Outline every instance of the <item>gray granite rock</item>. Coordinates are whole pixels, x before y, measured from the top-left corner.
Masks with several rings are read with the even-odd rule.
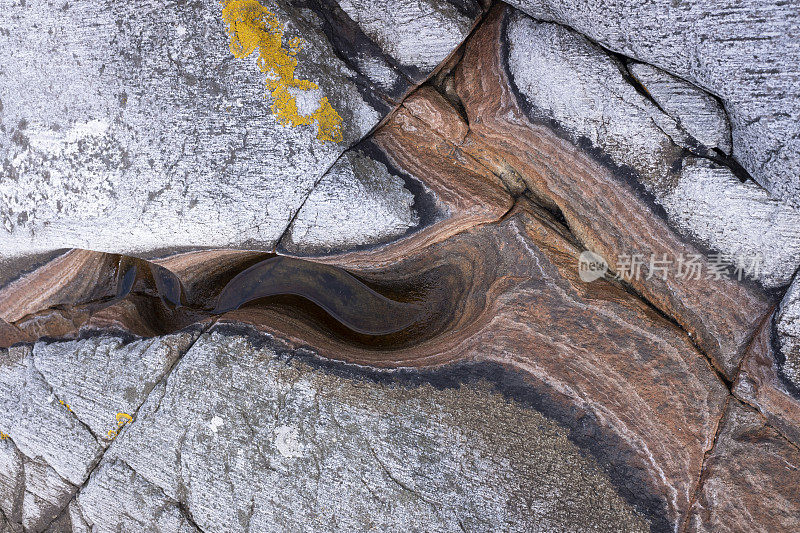
[[[719,149],[727,155],[731,152],[731,134],[726,113],[718,101],[709,94],[696,86],[655,67],[643,63],[631,62],[627,66],[630,73],[643,87],[661,109],[674,118],[683,129],[705,146]]]
[[[681,233],[731,258],[725,262],[745,266],[761,262],[760,268],[749,269],[752,277],[768,287],[787,286],[800,263],[800,210],[775,197],[754,183],[741,183],[729,169],[694,157],[687,157],[687,150],[705,154],[718,145],[724,134],[712,136],[714,129],[685,118],[695,117],[702,98],[694,91],[689,99],[677,99],[675,85],[655,85],[653,100],[642,94],[627,80],[625,66],[583,36],[561,25],[536,21],[519,12],[510,16],[507,28],[509,71],[534,120],[554,121],[576,144],[586,143],[612,160],[624,175],[633,169],[633,175],[665,210],[670,221]],[[711,144],[696,150],[700,131]],[[634,68],[633,73],[656,75],[649,68]]]
[[[698,0],[687,2],[656,0],[644,3],[638,0],[513,0],[509,2],[535,18],[568,25],[611,50],[663,69],[708,91],[721,99],[730,118],[732,130],[734,156],[754,178],[777,198],[800,205],[800,11],[796,1],[772,2],[757,0]]]
[[[30,347],[22,346],[0,351],[0,430],[6,436],[0,443],[4,475],[0,476],[1,493],[0,508],[11,523],[25,527],[27,531],[39,531],[57,516],[100,458],[103,448],[84,424],[60,401],[35,367]]]
[[[5,438],[0,443],[0,510],[8,522],[6,531],[41,531],[54,519],[69,502],[77,487],[66,481],[40,459],[29,459],[19,452],[10,438]]]
[[[176,366],[166,381],[156,386],[134,420],[114,442],[69,511],[72,517],[111,531],[143,527],[142,510],[164,509],[175,531],[187,516],[203,531],[276,531],[392,529],[436,531],[503,529],[510,531],[545,530],[601,531],[648,530],[647,524],[619,497],[603,470],[568,441],[565,429],[531,409],[505,399],[484,380],[444,390],[427,384],[413,386],[332,372],[303,361],[304,354],[288,352],[272,339],[222,328],[203,335]],[[111,508],[108,502],[120,502],[120,508]]]
[[[419,224],[420,218],[414,207],[415,197],[406,187],[403,178],[390,172],[386,165],[357,151],[346,152],[325,176],[308,198],[287,233],[283,246],[293,253],[322,253],[393,240]]]
[[[545,121],[554,120],[568,133],[574,142],[587,141],[607,154],[619,165],[633,168],[650,190],[664,190],[674,182],[675,176],[669,164],[679,156],[689,137],[673,118],[664,113],[646,97],[638,93],[623,75],[624,66],[581,35],[557,24],[537,22],[518,11],[510,16],[506,33],[508,44],[508,66],[514,83],[528,105],[531,118]]]
[[[190,331],[155,339],[124,341],[116,336],[93,337],[81,340],[14,347],[0,352],[0,430],[5,436],[0,442],[0,508],[11,523],[24,526],[25,531],[41,531],[63,511],[76,491],[85,481],[119,428],[118,412],[133,416],[156,384],[199,335],[199,331]]]
[[[210,247],[272,249],[313,187],[347,147],[364,137],[416,82],[395,65],[406,61],[422,79],[462,41],[480,10],[474,2],[463,2],[464,11],[445,1],[412,2],[397,12],[401,19],[371,18],[380,11],[375,5],[349,2],[342,26],[331,24],[331,9],[315,2],[226,2],[228,12],[218,0],[165,4],[143,0],[114,5],[72,1],[56,9],[44,0],[33,0],[4,6],[5,25],[0,33],[0,53],[4,58],[0,80],[0,260],[69,247],[151,256],[167,250]],[[231,41],[226,23],[237,20],[230,33],[242,39]],[[268,87],[267,78],[281,80],[277,87]],[[411,33],[427,38],[409,41]],[[380,48],[367,35],[380,40]]]
[[[800,211],[775,198],[754,182],[741,183],[729,169],[700,158],[686,158],[676,187],[658,199],[674,225],[706,246],[731,256],[725,261],[750,273],[768,287],[781,287],[789,284],[800,262]],[[731,266],[730,273],[739,276]]]
[[[480,10],[478,1],[414,0],[400,0],[392,2],[377,0],[336,0],[339,5],[374,42],[389,56],[405,67],[428,73],[432,71],[454,51],[468,34]]]
[[[121,461],[106,461],[93,472],[89,482],[68,509],[71,528],[74,533],[129,531],[152,533],[195,533],[199,531],[182,511],[176,501],[168,499],[159,488],[147,482]]]
[[[40,458],[53,468],[60,476],[73,485],[79,485],[88,475],[90,469],[99,457],[103,448],[86,425],[78,419],[55,393],[36,367],[31,348],[26,346],[20,346],[1,351],[0,372],[0,419],[3,433],[8,434],[21,454],[29,458]]]
[[[72,411],[100,440],[104,446],[114,437],[108,433],[117,430],[117,413],[134,414],[156,384],[171,368],[179,356],[183,354],[199,335],[199,329],[158,338],[127,341],[116,336],[99,336],[81,340],[47,343],[41,342],[34,345],[33,352],[34,363],[57,397],[70,405]]]
[[[777,313],[775,320],[780,350],[784,360],[782,367],[783,375],[792,382],[796,387],[800,388],[800,277],[797,277],[784,296]]]

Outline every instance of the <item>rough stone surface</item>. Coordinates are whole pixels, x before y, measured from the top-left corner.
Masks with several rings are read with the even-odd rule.
[[[642,86],[659,107],[675,119],[685,131],[705,146],[719,149],[729,155],[731,151],[731,134],[726,113],[718,101],[703,90],[658,68],[642,63],[630,62],[627,66],[629,72]]]
[[[115,336],[96,337],[75,341],[51,343],[41,342],[34,345],[14,347],[0,352],[0,429],[6,437],[0,445],[4,473],[0,475],[0,508],[10,521],[24,526],[27,531],[39,531],[60,514],[113,439],[119,427],[117,412],[133,416],[152,389],[197,336],[198,332],[186,332],[161,338],[126,342]]]
[[[691,517],[689,531],[728,532],[749,531],[766,533],[795,530],[800,509],[800,451],[772,428],[764,423],[759,415],[735,400],[731,400],[723,420],[716,444],[707,460]]]
[[[396,240],[373,249],[375,257],[398,256],[411,253],[418,247],[442,240],[476,225],[497,221],[513,207],[513,198],[501,177],[495,175],[475,159],[458,149],[452,141],[462,141],[468,128],[465,122],[434,88],[426,85],[408,97],[385,125],[378,129],[364,146],[361,169],[373,168],[385,175],[387,170],[396,186],[380,194],[394,202],[391,208],[376,195],[374,205],[384,203],[380,208],[369,207],[365,214],[363,204],[353,204],[350,197],[347,205],[335,210],[335,220],[342,223],[337,232],[328,231],[323,224],[320,228],[311,228],[312,218],[302,211],[295,226],[281,243],[280,252],[338,262],[342,260],[320,257],[333,246],[314,248],[304,241],[294,243],[300,223],[308,227],[308,232],[323,242],[339,242],[341,255],[346,256],[358,244],[370,242],[377,231],[383,232],[387,229],[379,219],[373,219],[371,212],[401,212],[406,219],[406,207],[412,198],[407,193],[413,190],[412,219],[417,225],[401,233],[402,225],[397,230]],[[361,184],[371,178],[361,173]],[[324,198],[321,194],[312,196],[309,201]],[[406,190],[395,188],[401,184],[401,176]],[[316,203],[310,207],[317,211]]]
[[[738,398],[759,411],[766,419],[768,423],[796,445],[800,447],[800,389],[785,370],[787,361],[780,350],[780,335],[777,339],[776,316],[772,315],[765,321],[761,329],[751,342],[732,388],[732,393]]]
[[[742,183],[726,168],[700,158],[686,158],[676,187],[661,197],[659,201],[664,207],[672,223],[686,234],[706,246],[727,255],[728,271],[731,275],[753,277],[769,288],[783,287],[790,283],[800,261],[800,210],[772,197],[767,191],[753,182]]]
[[[93,473],[88,483],[69,506],[68,513],[70,527],[64,530],[79,533],[114,531],[127,531],[185,533],[200,533],[180,508],[177,502],[165,496],[163,491],[136,474],[132,469],[120,461],[104,461]]]
[[[792,284],[781,302],[776,318],[776,325],[779,348],[783,359],[782,370],[785,376],[800,390],[800,276]]]
[[[36,367],[30,346],[21,346],[2,351],[2,411],[3,432],[10,436],[18,450],[26,457],[43,459],[64,479],[74,485],[82,484],[91,467],[102,451],[102,446],[87,427],[61,401]]]
[[[529,113],[532,118],[542,121],[553,120],[566,130],[574,142],[584,139],[607,154],[619,165],[633,168],[650,190],[662,190],[669,187],[675,178],[670,163],[679,156],[681,149],[675,143],[685,143],[688,139],[675,120],[667,115],[626,81],[622,74],[623,65],[578,33],[556,24],[538,22],[520,12],[513,12],[508,19],[505,37],[508,43],[508,67],[514,84],[530,108]]]
[[[728,391],[687,335],[614,281],[600,279],[588,284],[579,278],[577,266],[581,252],[565,229],[521,197],[515,208],[499,222],[472,227],[441,242],[396,250],[368,250],[326,259],[368,281],[379,282],[406,294],[413,288],[429,317],[403,336],[376,344],[332,331],[305,313],[272,307],[242,309],[224,315],[226,321],[251,323],[263,330],[289,340],[295,348],[312,347],[321,356],[371,367],[416,369],[483,362],[521,371],[543,410],[570,429],[571,435],[604,463],[623,494],[661,528],[683,521],[705,450],[709,447]]]
[[[529,42],[527,31],[536,31],[537,26],[509,8],[497,6],[465,46],[464,58],[455,73],[455,89],[469,121],[470,132],[459,146],[499,175],[518,176],[536,201],[563,216],[575,238],[587,249],[604,257],[610,268],[652,303],[683,326],[723,374],[733,380],[747,344],[772,306],[771,297],[753,284],[743,284],[733,277],[714,274],[711,254],[670,224],[664,212],[643,189],[641,182],[622,169],[597,147],[574,141],[563,131],[554,130],[552,123],[532,118],[522,96],[516,93],[509,78],[504,41],[511,21],[519,20],[518,44],[523,47]],[[681,257],[694,259],[702,274],[689,276],[678,269]],[[616,116],[616,124],[625,131],[625,121]],[[620,141],[630,142],[632,151],[638,143],[621,136]],[[563,107],[564,114],[570,115],[573,108]],[[557,32],[558,25],[547,25]],[[531,48],[531,56],[540,53]]]
[[[400,0],[391,3],[379,0],[336,0],[339,5],[384,52],[406,68],[430,72],[448,57],[461,43],[472,27],[475,17],[480,10],[476,1],[416,0]]]
[[[88,2],[67,3],[62,10],[45,1],[19,2],[5,2],[2,8],[7,25],[0,34],[0,49],[5,58],[0,85],[0,158],[3,167],[0,188],[0,248],[3,259],[66,247],[144,254],[166,249],[216,247],[272,249],[311,189],[344,150],[367,134],[413,84],[409,79],[387,93],[374,78],[366,78],[341,48],[359,27],[341,26],[342,37],[324,19],[329,10],[303,8],[302,3],[262,2],[283,26],[283,45],[287,50],[298,37],[296,79],[309,80],[320,87],[313,90],[292,89],[299,114],[309,114],[325,97],[341,119],[341,142],[320,140],[317,123],[292,127],[280,123],[254,56],[244,59],[233,58],[220,3],[214,0],[164,5],[146,1],[104,5]],[[433,0],[406,13],[407,18],[419,7],[421,17],[403,26],[385,21],[363,23],[380,36],[386,49],[409,61],[419,60],[418,71],[423,75],[431,71],[437,58],[444,58],[466,35],[472,22],[464,12],[450,20],[451,4]],[[374,5],[347,4],[356,20]],[[407,42],[407,33],[423,31],[429,39]],[[388,59],[372,55],[365,36],[364,61]],[[481,10],[467,1],[467,11],[476,17]]]
[[[351,151],[344,154],[313,190],[289,229],[284,244],[289,249],[307,252],[330,252],[334,250],[379,243],[396,239],[419,224],[420,218],[414,207],[415,199],[402,178],[390,172],[386,165],[357,151]]]
[[[757,0],[704,0],[680,3],[664,0],[643,3],[637,0],[619,0],[599,2],[595,0],[511,0],[510,4],[520,8],[536,19],[559,22],[573,28],[613,51],[655,66],[692,83],[720,97],[730,118],[733,142],[733,155],[759,183],[766,187],[775,197],[797,205],[800,200],[800,13],[795,2],[764,2]]]
[[[108,451],[102,464],[76,499],[82,514],[91,524],[104,515],[108,529],[133,527],[137,522],[118,511],[102,514],[109,501],[133,502],[134,493],[142,496],[134,511],[158,507],[173,509],[179,500],[203,531],[294,530],[363,530],[368,528],[442,531],[502,528],[510,531],[525,530],[534,522],[542,530],[564,529],[586,531],[647,530],[647,525],[615,492],[602,470],[570,443],[563,428],[533,410],[505,400],[484,381],[455,388],[440,389],[426,384],[416,387],[374,381],[333,375],[296,360],[267,338],[253,342],[245,336],[217,330],[203,336],[182,359],[164,386],[156,390],[131,424]]]
[[[768,287],[786,286],[800,263],[800,212],[751,183],[742,183],[726,168],[684,157],[683,148],[699,151],[693,140],[711,139],[710,144],[699,147],[703,155],[720,143],[712,134],[718,128],[684,119],[681,114],[700,122],[710,114],[724,126],[724,117],[697,109],[715,103],[708,95],[675,86],[670,80],[662,81],[665,74],[645,66],[632,70],[647,81],[661,73],[661,81],[655,81],[652,97],[658,106],[636,90],[623,75],[625,67],[587,39],[560,25],[535,21],[519,12],[509,17],[506,35],[509,45],[508,64],[514,83],[529,106],[528,114],[535,120],[554,120],[576,143],[587,141],[619,165],[633,170],[636,177],[665,209],[671,221],[681,233],[735,259],[728,262],[743,266],[761,257],[763,264],[754,277]],[[675,100],[678,90],[695,98],[688,103]]]
[[[33,350],[34,363],[57,397],[70,405],[72,411],[94,434],[104,441],[110,441],[109,432],[117,429],[116,413],[133,415],[155,385],[170,369],[180,355],[184,353],[197,337],[198,332],[186,332],[160,338],[125,342],[122,338],[101,336],[72,341],[52,343],[37,343]]]
[[[35,367],[30,347],[23,346],[0,351],[0,430],[7,436],[2,442],[4,470],[0,482],[3,486],[0,505],[7,520],[35,531],[52,521],[87,476],[102,454],[103,447],[84,424],[59,401],[50,387]]]
[[[0,532],[418,531],[800,531],[800,210],[799,16],[791,1],[762,5],[759,0],[633,3],[629,0],[514,0],[531,14],[484,0],[203,0],[165,4],[147,0],[110,4],[0,0],[0,347],[0,391]],[[625,269],[624,257],[639,258],[638,270]],[[688,257],[700,271],[681,273]],[[606,257],[609,269],[588,270]]]
[[[41,531],[52,521],[69,502],[77,487],[60,477],[53,469],[40,459],[36,458],[31,459],[24,456],[18,451],[10,438],[6,438],[0,445],[0,464],[2,468],[0,475],[0,510],[9,522],[7,531],[19,532],[23,531]]]

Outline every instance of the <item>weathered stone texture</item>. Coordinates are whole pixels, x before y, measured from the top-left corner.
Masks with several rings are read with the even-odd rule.
[[[518,45],[525,47],[530,31],[534,37],[540,25],[509,9],[500,7],[494,10],[466,46],[464,57],[455,74],[455,87],[469,119],[470,132],[459,147],[477,158],[499,175],[512,174],[519,176],[537,201],[562,213],[573,234],[586,248],[605,257],[613,271],[623,258],[638,254],[643,264],[638,274],[628,269],[626,279],[637,291],[684,327],[727,377],[733,379],[747,342],[770,309],[770,299],[758,288],[743,285],[732,277],[708,277],[710,256],[674,228],[638,182],[595,147],[577,146],[568,135],[554,131],[552,124],[531,118],[508,78],[504,43],[506,29],[515,19],[518,23]],[[697,279],[690,277],[679,278],[674,264],[681,257],[696,257],[704,274]],[[649,258],[662,259],[673,260],[672,270],[667,272],[650,271]],[[567,105],[553,108],[570,115],[573,109]],[[569,31],[548,23],[551,32]],[[624,116],[614,118],[624,131]],[[540,52],[529,49],[534,57]]]
[[[628,71],[641,85],[648,94],[661,109],[674,118],[685,131],[705,146],[718,149],[727,154],[731,153],[731,134],[726,113],[718,101],[708,93],[688,82],[650,65],[631,61],[627,66]]]
[[[396,239],[418,225],[421,219],[414,206],[415,197],[406,187],[403,179],[389,170],[386,165],[357,151],[352,151],[344,154],[324,177],[311,193],[288,230],[283,245],[289,250],[306,254],[331,252],[335,250],[379,243]]]
[[[750,531],[766,533],[795,530],[800,512],[800,451],[761,419],[760,415],[732,399],[721,423],[721,429],[714,449],[708,457],[689,524],[689,531],[728,532]]]
[[[669,215],[669,220],[685,235],[713,250],[718,250],[731,266],[727,270],[730,275],[759,279],[764,286],[771,288],[785,287],[792,279],[800,263],[800,210],[776,199],[755,183],[741,183],[728,169],[701,158],[683,158],[680,176],[675,187],[658,199]]]
[[[795,281],[774,314],[766,320],[758,334],[753,339],[733,387],[733,394],[759,410],[769,423],[798,446],[800,446],[800,381],[797,370],[800,363],[800,333],[797,328],[799,312],[798,307],[798,282]]]
[[[283,27],[283,45],[286,50],[298,39],[296,79],[312,81],[318,89],[292,89],[300,115],[309,115],[325,97],[341,120],[341,142],[319,139],[322,126],[314,123],[292,127],[279,122],[273,100],[254,58],[233,58],[220,3],[214,0],[166,5],[144,1],[121,4],[69,3],[58,9],[43,1],[25,2],[4,2],[0,49],[5,60],[0,85],[0,161],[0,253],[4,259],[69,247],[148,255],[160,250],[212,247],[272,249],[309,192],[344,151],[367,134],[415,83],[421,80],[464,39],[481,10],[472,2],[429,1],[424,5],[411,2],[401,16],[407,23],[377,17],[375,5],[346,2],[351,17],[334,27],[326,17],[334,12],[314,3],[262,2],[264,7]],[[402,60],[415,69],[416,79],[403,75],[397,83],[385,77],[399,76],[392,64]],[[351,56],[360,54],[366,65],[389,61],[386,68],[364,74]],[[365,212],[384,206],[368,193],[359,199]],[[386,57],[357,25],[363,17],[364,29],[386,48]],[[348,38],[359,34],[358,49],[348,51]]]
[[[597,1],[593,0],[510,0],[511,4],[540,20],[557,22],[571,27],[613,51],[660,68],[708,91],[721,99],[729,116],[732,130],[734,156],[758,182],[767,188],[775,197],[797,205],[800,200],[800,11],[795,2],[765,2],[758,0],[705,0],[677,3],[667,0],[657,0],[645,3],[635,0]]]
[[[767,287],[786,286],[800,263],[800,209],[794,208],[752,183],[741,183],[728,168],[687,157],[687,150],[701,156],[714,156],[714,151],[726,137],[724,113],[710,96],[665,77],[669,75],[651,67],[631,65],[631,73],[640,77],[653,88],[650,97],[640,93],[630,82],[625,65],[586,38],[560,25],[535,21],[517,11],[508,17],[505,37],[508,43],[508,67],[514,87],[518,89],[528,117],[535,121],[554,121],[575,144],[587,143],[620,167],[619,173],[633,172],[632,178],[641,183],[667,213],[670,221],[680,233],[731,257],[730,262],[746,269],[754,260],[762,263],[755,277]],[[708,138],[708,144],[697,143]]]
[[[40,531],[58,516],[98,462],[120,426],[117,413],[134,415],[157,382],[162,378],[199,333],[192,331],[160,338],[125,342],[117,336],[94,337],[76,341],[51,343],[41,342],[31,346],[20,346],[0,351],[0,430],[5,435],[0,445],[3,468],[0,477],[0,508],[12,523],[22,524],[29,531]]]
[[[203,335],[141,409],[135,422],[125,429],[76,500],[86,521],[126,529],[136,524],[142,509],[165,508],[178,520],[174,502],[180,502],[203,531],[291,530],[394,529],[440,531],[502,527],[511,531],[526,530],[531,522],[542,528],[586,531],[647,530],[646,524],[615,492],[602,470],[568,441],[565,430],[533,410],[505,400],[484,381],[445,390],[426,384],[411,388],[398,382],[339,376],[301,362],[274,341],[221,329]],[[132,506],[133,517],[108,507],[111,500]]]
[[[782,370],[786,377],[800,390],[800,277],[797,277],[784,296],[776,316],[777,343],[783,359]]]

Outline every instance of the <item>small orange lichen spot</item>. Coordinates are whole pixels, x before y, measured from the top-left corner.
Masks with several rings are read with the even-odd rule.
[[[342,118],[333,108],[326,97],[321,97],[318,108],[311,114],[300,114],[294,92],[320,89],[313,81],[295,78],[295,72],[298,62],[296,56],[303,43],[299,37],[288,40],[285,49],[283,44],[284,26],[273,13],[269,11],[256,0],[222,0],[223,5],[222,16],[227,26],[227,31],[230,38],[230,52],[237,58],[246,58],[258,48],[257,66],[266,76],[266,86],[273,99],[272,109],[281,124],[293,126],[308,125],[316,122],[318,126],[318,140],[337,142],[342,141]]]
[[[3,432],[0,432],[0,440],[5,440],[9,438],[9,435]]]

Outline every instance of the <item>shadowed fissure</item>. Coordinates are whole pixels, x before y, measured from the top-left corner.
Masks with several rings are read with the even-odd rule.
[[[234,320],[245,322],[262,328],[279,330],[287,319],[298,321],[309,330],[313,329],[345,343],[368,349],[383,350],[401,348],[436,335],[446,329],[465,290],[465,284],[456,269],[444,265],[413,274],[394,272],[385,277],[359,276],[335,266],[271,254],[240,254],[220,264],[200,265],[183,281],[170,269],[156,263],[124,255],[120,256],[113,273],[101,278],[92,293],[104,295],[96,299],[76,303],[62,302],[25,316],[11,324],[29,340],[72,338],[88,330],[110,326],[143,337],[167,334],[214,317],[225,319],[232,312],[236,312]],[[0,346],[7,347],[20,339],[18,335],[0,333]],[[96,253],[97,261],[103,261],[108,254]],[[64,327],[65,321],[75,327]]]

